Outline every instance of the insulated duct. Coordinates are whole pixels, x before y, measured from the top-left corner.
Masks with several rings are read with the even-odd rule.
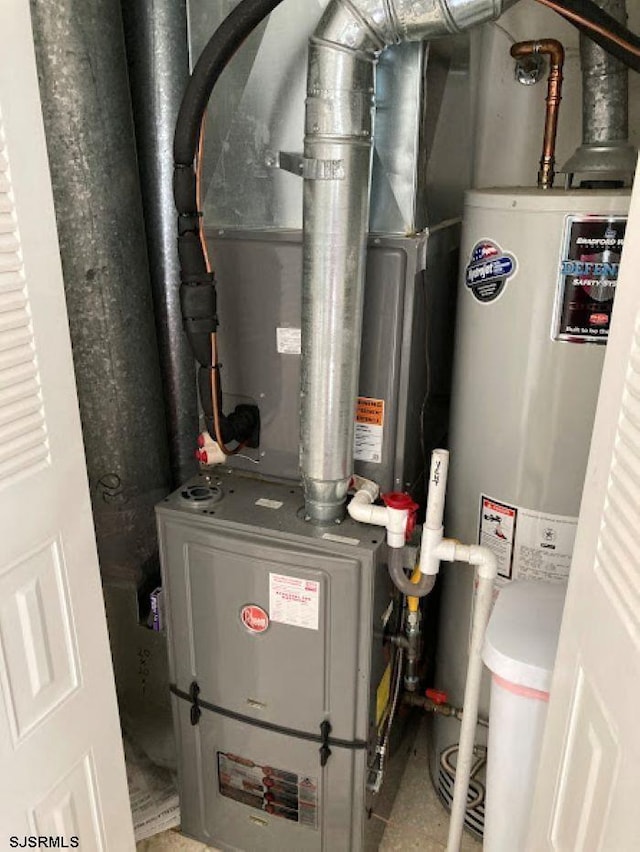
[[[169,469],[162,393],[131,110],[120,5],[118,0],[32,0],[31,9],[43,112],[51,173],[86,457],[101,567],[104,577],[141,581],[146,562],[153,567],[157,545],[153,506],[169,490]]]
[[[304,230],[302,340],[301,460],[307,517],[322,524],[341,520],[353,465],[354,406],[357,395],[366,245],[368,231],[374,97],[374,66],[379,53],[393,43],[428,39],[455,33],[499,17],[516,0],[331,0],[310,42],[304,159]]]
[[[628,142],[628,68],[582,32],[580,36],[580,48],[582,75],[582,144],[564,166],[563,171],[569,174],[583,173],[591,176],[592,180],[604,179],[610,174],[628,174],[631,178],[635,169],[637,152]],[[596,0],[598,6],[625,26],[627,17],[626,0]]]
[[[179,276],[179,263],[175,233],[175,206],[173,198],[171,155],[175,125],[183,93],[189,79],[189,65],[186,0],[155,0],[148,2],[121,0],[145,219],[151,280],[164,388],[167,425],[174,487],[195,475],[197,468],[194,453],[199,430],[195,362],[183,330],[179,293],[174,283]]]

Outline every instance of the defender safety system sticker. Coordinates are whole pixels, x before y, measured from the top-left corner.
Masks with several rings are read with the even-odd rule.
[[[605,343],[608,338],[621,257],[625,237],[627,217],[577,216],[566,216],[552,331],[552,339],[579,343],[588,342]]]
[[[465,284],[477,301],[484,304],[495,301],[503,292],[510,278],[514,276],[517,270],[517,263],[514,255],[504,251],[492,240],[485,239],[477,242],[472,251],[465,273]]]

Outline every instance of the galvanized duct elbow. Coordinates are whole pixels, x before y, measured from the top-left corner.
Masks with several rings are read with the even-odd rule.
[[[374,65],[379,53],[393,43],[424,40],[459,32],[497,17],[516,0],[331,0],[310,42],[304,161],[304,243],[302,337],[301,462],[307,517],[325,523],[341,520],[353,463],[354,410],[358,383],[366,244],[368,230],[374,96]]]

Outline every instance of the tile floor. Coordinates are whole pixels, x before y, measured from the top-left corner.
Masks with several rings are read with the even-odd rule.
[[[427,764],[427,739],[425,725],[418,729],[415,745],[411,752],[400,788],[380,848],[380,852],[409,852],[414,849],[423,852],[441,852],[446,849],[448,826],[448,815],[440,803],[434,791],[428,775]],[[206,852],[211,848],[180,835],[177,830],[171,830],[137,844],[137,852]],[[482,844],[465,834],[460,852],[480,852]]]

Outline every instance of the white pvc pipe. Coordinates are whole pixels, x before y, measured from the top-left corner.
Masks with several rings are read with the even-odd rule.
[[[449,461],[449,452],[442,449],[433,450],[431,459],[426,516],[422,536],[419,567],[422,574],[432,576],[438,573],[441,558],[438,554],[438,549],[443,539],[443,521]]]
[[[474,751],[481,681],[483,669],[482,652],[486,629],[492,607],[494,582],[497,572],[496,558],[492,552],[483,547],[458,545],[454,547],[456,560],[468,562],[478,567],[478,583],[475,601],[469,658],[463,706],[464,708],[457,758],[453,800],[451,813],[447,848],[447,852],[459,852],[463,831],[471,769],[474,759]]]
[[[428,530],[440,530],[443,525],[443,520],[449,461],[449,451],[441,449],[437,449],[432,452],[425,525]]]
[[[373,505],[370,494],[365,490],[360,490],[354,496],[348,505],[348,512],[351,518],[357,522],[362,523],[386,527],[388,519],[388,509],[384,506]]]

